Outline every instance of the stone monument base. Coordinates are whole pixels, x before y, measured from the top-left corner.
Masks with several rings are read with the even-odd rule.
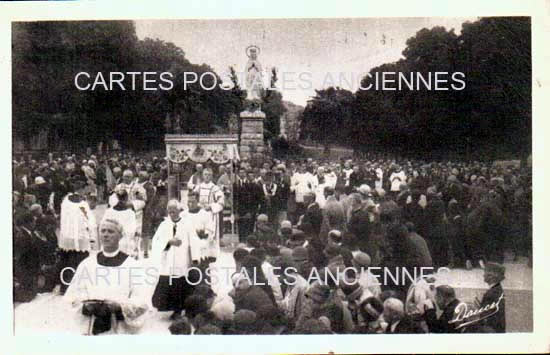
[[[250,159],[259,158],[263,158],[265,150],[264,139],[264,120],[266,116],[260,109],[253,111],[246,110],[240,113],[241,121],[242,123],[240,139],[240,154],[241,158],[246,158]]]

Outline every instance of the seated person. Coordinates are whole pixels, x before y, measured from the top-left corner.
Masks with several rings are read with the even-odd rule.
[[[269,224],[268,216],[264,214],[260,214],[257,218],[256,227],[254,234],[256,237],[260,246],[264,246],[270,243],[277,243],[279,239],[278,235],[272,228],[270,222]]]
[[[389,297],[383,303],[384,308],[383,313],[384,322],[380,325],[385,329],[385,333],[391,334],[392,333],[399,334],[422,333],[422,329],[408,316],[405,314],[403,302],[397,298]]]
[[[78,308],[82,315],[89,317],[89,333],[95,335],[112,330],[116,333],[121,322],[128,333],[135,333],[143,324],[146,313],[150,309],[151,291],[144,285],[153,284],[154,280],[144,280],[145,274],[144,268],[139,266],[135,260],[119,250],[119,243],[122,237],[123,227],[117,220],[104,219],[100,225],[99,232],[103,251],[89,256],[80,263],[64,297],[73,307]]]
[[[430,333],[459,333],[460,331],[456,324],[452,324],[455,317],[455,310],[460,302],[456,297],[454,289],[452,287],[445,285],[441,285],[436,288],[435,297],[435,302],[438,308],[442,311],[441,315],[437,318],[437,311],[433,302],[426,302],[424,316]]]

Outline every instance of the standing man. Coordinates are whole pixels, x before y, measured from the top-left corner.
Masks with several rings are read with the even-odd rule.
[[[212,182],[213,174],[211,169],[208,168],[203,170],[203,176],[202,183],[195,187],[195,192],[198,193],[199,199],[199,205],[210,214],[212,222],[214,226],[214,232],[211,238],[209,238],[206,256],[210,262],[215,262],[219,254],[220,249],[221,229],[221,212],[223,211],[225,200],[224,194],[220,187],[219,187]]]
[[[199,253],[192,253],[190,246],[190,238],[188,226],[180,215],[181,211],[177,200],[169,200],[167,207],[168,217],[160,224],[153,238],[152,245],[152,257],[157,266],[160,267],[159,274],[160,276],[152,298],[153,306],[160,311],[174,311],[170,318],[173,320],[179,318],[184,307],[184,302],[187,296],[192,294],[194,287],[188,281],[189,269],[193,266],[192,254],[197,255],[195,260],[198,264],[199,259],[198,257]]]
[[[314,246],[320,250],[325,247],[326,241],[326,236],[322,236],[320,239],[320,234],[323,218],[323,214],[317,202],[315,202],[315,195],[312,191],[304,195],[304,201],[307,205],[306,211],[301,219],[301,222],[298,228],[305,232],[308,238]]]
[[[352,193],[349,197],[351,204],[351,216],[348,225],[348,230],[353,236],[353,240],[348,246],[352,251],[356,247],[363,252],[369,255],[371,258],[376,260],[377,256],[377,249],[371,240],[371,224],[368,211],[363,207],[361,196],[359,193]]]
[[[97,236],[97,226],[94,214],[91,210],[85,197],[84,193],[86,186],[86,180],[84,176],[79,174],[74,176],[71,183],[73,187],[74,192],[67,195],[61,204],[60,231],[58,242],[58,246],[60,250],[60,268],[69,267],[76,268],[82,260],[86,258],[91,250],[97,250],[98,245]],[[62,284],[60,289],[63,294],[66,290],[67,286]]]
[[[354,170],[353,169],[351,165],[351,160],[347,160],[346,162],[345,160],[343,171],[342,169],[345,189],[346,194],[349,194],[351,190],[350,181],[350,177]]]
[[[249,211],[250,206],[247,202],[249,192],[246,187],[248,183],[245,168],[240,168],[233,187],[234,195],[235,210],[237,217],[239,240],[240,242],[244,242],[247,236],[251,234],[253,229],[253,221],[251,221],[251,215]]]
[[[273,183],[273,176],[271,173],[267,173],[264,178],[261,184],[263,196],[261,202],[260,212],[267,214],[270,222],[273,226],[277,226],[278,222],[277,218],[278,216],[278,210],[277,197],[278,187],[277,183]]]
[[[505,267],[499,263],[489,262],[485,265],[484,274],[484,282],[488,284],[489,288],[484,295],[479,305],[479,309],[488,308],[494,304],[498,305],[498,311],[485,319],[485,325],[493,329],[497,333],[506,333],[505,301],[505,297],[501,283],[505,277]]]
[[[306,209],[307,205],[305,205],[304,197],[306,193],[314,193],[316,187],[313,175],[306,171],[305,164],[300,164],[297,172],[292,176],[291,181],[290,191],[295,192],[296,210],[295,219],[294,224],[300,216],[304,214]]]
[[[204,273],[208,265],[208,248],[215,231],[215,226],[209,212],[205,211],[199,204],[199,195],[197,191],[192,191],[189,193],[187,203],[188,209],[179,215],[185,220],[189,232],[192,261],[199,261],[199,266]]]
[[[187,184],[187,186],[189,190],[193,190],[202,182],[203,170],[203,165],[201,164],[196,164],[195,168],[196,172],[192,175]]]
[[[150,247],[150,241],[154,232],[153,227],[153,221],[154,217],[153,215],[154,203],[156,192],[156,188],[150,178],[148,171],[143,170],[138,173],[138,180],[137,184],[139,187],[140,194],[144,194],[143,198],[144,206],[140,212],[141,216],[141,228],[139,250],[140,256],[147,257]]]
[[[391,184],[391,186],[390,190],[395,197],[399,194],[401,188],[401,184],[407,182],[407,177],[404,171],[400,166],[396,166],[396,170],[390,175],[389,180]]]

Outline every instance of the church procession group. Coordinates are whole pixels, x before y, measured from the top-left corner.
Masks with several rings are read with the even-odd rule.
[[[281,161],[273,158],[256,167],[245,159],[237,163],[235,171],[222,165],[212,168],[198,164],[187,184],[187,203],[167,198],[168,159],[118,153],[110,155],[64,155],[39,158],[22,157],[13,161],[13,231],[14,301],[18,307],[45,293],[55,294],[82,323],[82,334],[146,333],[151,323],[159,321],[171,334],[324,334],[506,332],[505,297],[501,282],[505,279],[504,252],[514,251],[514,257],[531,257],[531,176],[528,167],[498,166],[484,162],[429,162],[374,155],[339,161],[305,159]],[[488,289],[481,300],[459,300],[452,286],[438,282],[436,270],[441,267],[470,269],[482,268]],[[368,270],[373,267],[435,270],[412,280],[378,279]],[[221,212],[232,203],[240,242],[221,251],[224,226]],[[223,282],[221,255],[231,253],[234,265]],[[107,203],[106,212],[97,220],[96,209]]]

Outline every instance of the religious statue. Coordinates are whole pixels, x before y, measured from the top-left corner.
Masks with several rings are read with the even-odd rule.
[[[246,65],[246,81],[247,99],[253,101],[260,100],[261,92],[263,88],[262,77],[262,68],[261,64],[257,58],[260,51],[259,47],[252,45],[246,48],[246,53],[249,59]]]

